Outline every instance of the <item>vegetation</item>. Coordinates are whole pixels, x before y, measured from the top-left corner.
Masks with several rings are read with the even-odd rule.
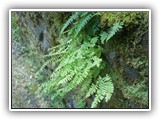
[[[12,41],[18,42],[22,47],[19,55],[21,55],[28,60],[30,65],[34,68],[34,76],[29,79],[26,85],[29,93],[33,93],[37,101],[39,101],[37,107],[54,108],[148,108],[149,104],[148,99],[148,24],[148,12],[63,12],[59,13],[53,12],[12,12]],[[41,99],[48,104],[44,106],[41,105]],[[18,96],[12,96],[14,100]],[[12,106],[21,107],[17,105],[12,104]]]

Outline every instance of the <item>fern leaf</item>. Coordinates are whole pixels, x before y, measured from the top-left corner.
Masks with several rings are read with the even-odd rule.
[[[80,17],[86,16],[89,12],[80,12]]]
[[[89,88],[92,90],[89,90],[88,94],[87,92],[87,97],[92,95],[92,94],[96,92],[96,94],[94,99],[92,103],[92,106],[91,107],[93,108],[97,106],[99,102],[101,102],[104,98],[107,103],[109,99],[110,100],[111,97],[114,90],[113,83],[112,85],[111,79],[107,74],[106,77],[102,78],[100,76],[95,85],[91,85],[94,87]],[[96,87],[96,91],[95,90]]]
[[[59,60],[58,61],[57,57],[50,59],[46,61],[40,69],[40,70],[36,72],[35,77],[37,78],[39,74],[40,76],[40,74],[48,64],[50,64],[54,62],[55,63],[51,65],[55,65]]]
[[[73,79],[74,73],[73,73],[71,74],[70,74],[66,76],[61,80],[57,83],[57,85],[61,85],[65,84],[70,81],[71,81],[72,77]]]
[[[119,31],[120,28],[122,28],[123,23],[117,23],[113,24],[113,26],[110,30],[107,37],[106,41],[107,41],[113,36],[114,36],[117,31]]]
[[[76,12],[71,16],[70,17],[63,26],[60,33],[62,34],[67,27],[77,18],[78,18],[79,12]]]
[[[107,39],[108,35],[106,32],[104,32],[100,34],[101,38],[100,39],[102,44],[104,44],[104,41]]]
[[[92,66],[96,66],[99,67],[101,62],[102,62],[102,59],[99,58],[95,56],[92,58],[94,62],[93,62]]]
[[[98,37],[95,37],[91,39],[89,47],[94,47],[96,44],[98,40]]]
[[[87,14],[89,15],[84,16],[84,18],[83,18],[78,22],[76,31],[75,36],[75,38],[82,29],[83,27],[84,29],[84,27],[87,23],[92,17],[94,15],[90,14]]]
[[[93,104],[92,102],[91,108],[95,108],[98,104],[100,101],[99,102],[99,97],[97,95],[94,99]]]
[[[88,76],[81,84],[80,94],[81,93],[85,93],[83,92],[88,91],[89,86],[90,88],[91,79],[92,81],[92,76]]]
[[[86,98],[89,97],[95,93],[97,89],[97,86],[93,84],[92,85],[86,95]]]
[[[104,44],[104,42],[106,42],[113,37],[116,33],[117,32],[119,31],[120,28],[121,30],[123,23],[116,23],[112,25],[114,26],[111,28],[110,29],[107,33],[105,32],[104,32],[100,34],[101,38],[100,39],[102,44]]]

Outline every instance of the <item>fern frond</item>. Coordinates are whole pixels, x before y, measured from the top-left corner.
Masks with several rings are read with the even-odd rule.
[[[119,31],[120,28],[121,30],[123,23],[114,23],[112,28],[110,30],[107,37],[106,41],[107,41],[112,37],[114,36],[117,31]]]
[[[71,74],[70,74],[66,76],[61,80],[57,83],[57,86],[66,84],[67,83],[73,79],[74,75],[74,73],[73,73]]]
[[[60,61],[61,60],[56,57],[53,58],[48,60],[47,60],[40,69],[36,72],[35,77],[37,78],[39,74],[40,76],[40,74],[48,64],[52,64],[52,66],[56,64],[56,63]]]
[[[99,32],[97,31],[100,31],[101,26],[100,22],[101,24],[99,17],[96,13],[93,13],[93,15],[91,19],[87,24],[85,27],[85,30],[87,34],[91,36],[95,36],[97,34],[98,36]]]
[[[95,93],[97,89],[97,86],[93,84],[92,84],[89,90],[86,95],[86,98],[89,97]]]
[[[67,31],[69,36],[72,37],[70,36],[74,36],[74,38],[77,37],[77,36],[83,28],[85,28],[86,25],[90,19],[96,15],[98,14],[94,14],[91,12],[75,12],[67,21],[64,25],[61,31],[61,34],[72,22],[74,26],[73,27],[73,28]],[[96,28],[95,26],[93,27],[97,29],[92,29],[94,30],[98,29]],[[76,19],[79,18],[81,19]],[[75,22],[73,21],[76,20]]]
[[[56,50],[61,51],[68,46],[69,46],[69,45],[72,40],[73,39],[66,40],[61,39],[58,41],[62,41],[63,40],[63,43],[50,48],[47,50],[50,54],[55,52],[58,51]],[[64,42],[65,41],[67,42]]]
[[[78,18],[79,14],[79,12],[76,12],[71,16],[70,17],[63,26],[60,33],[62,34],[67,27],[77,18]]]
[[[117,23],[113,24],[113,27],[111,28],[110,29],[107,33],[105,32],[104,32],[100,34],[101,38],[100,39],[102,44],[104,44],[104,42],[107,42],[110,38],[111,40],[111,36],[112,38],[116,33],[117,32],[119,31],[120,28],[121,30],[123,23]]]
[[[96,44],[98,40],[98,37],[93,37],[95,38],[92,38],[90,42],[89,47],[94,47]]]
[[[86,15],[91,13],[87,12],[80,12],[80,17],[86,16]]]
[[[92,103],[91,108],[95,108],[98,104],[100,102],[99,97],[97,94],[96,97],[95,97],[93,102]]]
[[[102,44],[104,44],[104,42],[107,38],[108,37],[108,33],[104,32],[100,34],[101,38],[100,39]]]
[[[90,74],[81,84],[80,93],[85,94],[86,92],[87,90],[88,92],[88,88],[90,87],[90,84],[92,80],[92,76]],[[84,96],[84,95],[83,94],[83,96]]]
[[[84,27],[93,16],[91,13],[85,16],[78,22],[76,26],[77,26],[75,36],[75,38],[82,29],[83,27],[84,29]]]
[[[87,94],[86,93],[86,97],[90,97],[91,95],[95,94],[95,97],[92,103],[92,106],[91,107],[93,108],[97,106],[99,102],[101,102],[104,98],[107,103],[109,99],[110,100],[111,97],[114,90],[113,84],[110,77],[107,75],[103,78],[99,77],[99,78],[96,83],[95,86],[93,83]]]
[[[102,59],[99,58],[95,56],[91,59],[93,60],[92,66],[96,66],[99,67],[101,62],[102,62]]]

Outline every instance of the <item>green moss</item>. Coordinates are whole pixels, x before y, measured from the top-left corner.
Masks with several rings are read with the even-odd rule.
[[[103,12],[99,13],[101,14],[101,22],[102,26],[108,25],[109,26],[110,26],[115,23],[118,22],[123,22],[125,26],[128,26],[133,24],[136,25],[134,24],[138,25],[136,24],[142,24],[146,25],[148,20],[148,12],[136,12],[132,11],[134,12]]]

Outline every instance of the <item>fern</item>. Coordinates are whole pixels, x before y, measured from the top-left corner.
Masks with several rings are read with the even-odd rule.
[[[98,40],[98,37],[95,37],[91,39],[89,46],[91,47],[95,47],[96,44]]]
[[[86,97],[90,97],[91,95],[95,94],[95,97],[92,103],[92,106],[90,107],[95,108],[98,104],[98,103],[102,101],[104,98],[107,103],[110,99],[114,90],[114,89],[111,79],[107,74],[106,77],[103,78],[99,77],[99,78],[96,83],[97,84],[92,84],[92,85],[87,94],[86,93]]]
[[[69,92],[70,91],[74,89],[79,85],[86,83],[89,85],[93,76],[91,71],[92,71],[93,68],[101,66],[100,65],[102,60],[99,58],[101,49],[100,48],[96,48],[96,49],[85,44],[81,45],[81,48],[74,50],[68,50],[60,61],[60,63],[56,70],[55,70],[51,76],[51,80],[50,80],[43,84],[43,88],[44,88],[42,93],[45,94],[50,94],[50,92],[55,91],[57,91],[57,93],[52,96],[52,99],[54,99],[59,96],[63,96]],[[85,91],[87,88],[88,87],[83,87],[83,91]],[[93,43],[97,40],[91,39],[92,43]],[[73,45],[71,44],[70,44],[71,46]],[[74,46],[74,41],[73,44]],[[89,81],[84,81],[87,80]]]
[[[90,13],[86,15],[78,22],[75,35],[75,38],[82,29],[83,27],[84,29],[84,27],[93,16],[92,13]]]
[[[99,39],[101,39],[101,43],[104,44],[104,41],[107,39],[108,35],[106,32],[104,32],[100,34],[101,38]]]
[[[95,13],[94,15],[92,12],[74,12],[76,13],[72,15],[67,21],[64,25],[61,31],[62,34],[63,32],[72,22],[73,22],[73,25],[74,25],[73,28],[65,32],[68,32],[69,37],[74,36],[74,38],[76,38],[78,34],[79,34],[82,29],[84,29],[88,22],[95,16],[100,15]],[[93,28],[94,32],[98,30],[97,27],[94,26]],[[73,21],[79,18],[80,18],[80,19],[74,22]]]
[[[71,16],[70,17],[63,26],[60,33],[62,34],[67,27],[77,18],[78,18],[79,14],[79,12],[76,12]]]
[[[49,80],[43,83],[39,89],[39,93],[44,94],[50,95],[53,101],[59,99],[57,98],[62,98],[66,95],[73,91],[77,92],[82,94],[78,96],[78,100],[81,104],[85,101],[85,97],[95,96],[91,106],[92,108],[97,107],[100,102],[104,99],[107,103],[109,101],[112,95],[114,88],[110,77],[107,74],[104,78],[98,77],[100,73],[104,66],[103,67],[101,56],[102,50],[102,46],[99,45],[100,41],[103,45],[104,42],[109,40],[123,25],[119,23],[114,24],[112,28],[107,32],[100,34],[94,33],[99,30],[98,28],[100,27],[98,22],[96,16],[100,15],[96,13],[84,12],[75,12],[66,22],[63,26],[61,30],[61,34],[68,33],[67,38],[63,40],[59,45],[48,50],[49,54],[44,56],[49,59],[42,67],[39,71],[42,71],[46,65],[53,65],[58,64],[58,65],[51,75]],[[89,34],[84,33],[89,30],[86,26],[90,26],[91,30]],[[66,32],[65,30],[70,26],[68,25],[74,26]],[[91,19],[97,24],[90,24]],[[95,84],[92,83],[98,78]]]
[[[101,43],[104,44],[105,40],[107,42],[110,38],[111,40],[111,36],[112,38],[115,34],[115,33],[119,31],[120,28],[121,30],[123,23],[115,23],[114,25],[113,23],[113,27],[107,32],[109,33],[104,32],[100,34],[101,38]]]

